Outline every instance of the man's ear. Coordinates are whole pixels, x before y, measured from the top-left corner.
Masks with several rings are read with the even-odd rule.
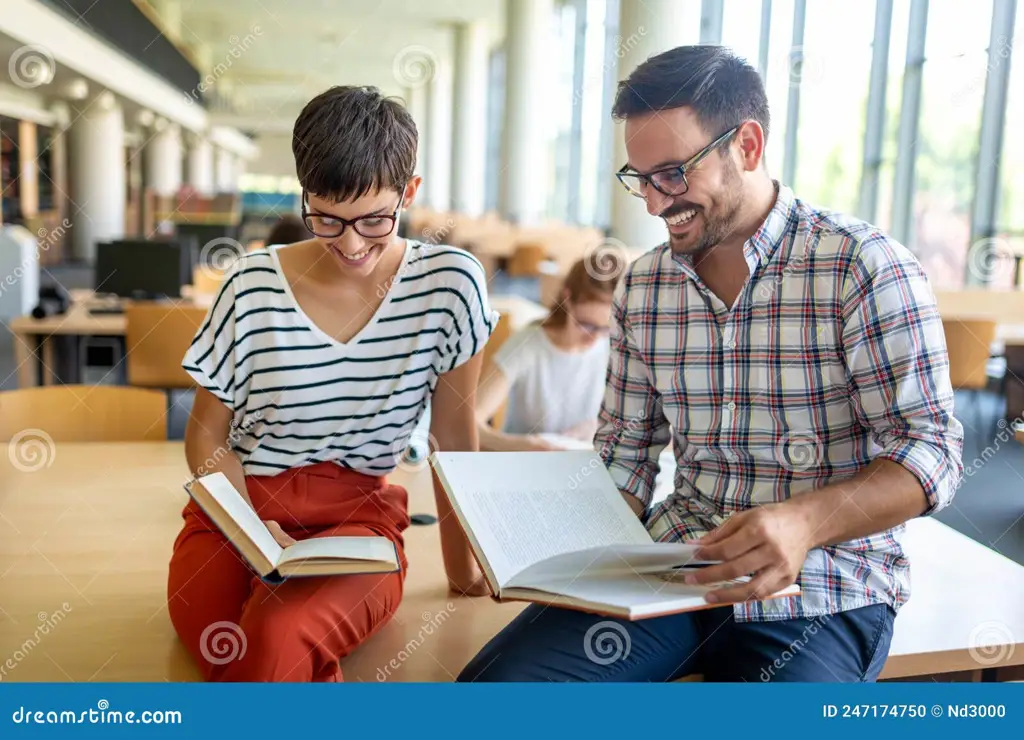
[[[412,177],[406,185],[403,198],[403,210],[410,208],[414,201],[419,188],[422,183],[422,177],[417,175],[417,176]]]

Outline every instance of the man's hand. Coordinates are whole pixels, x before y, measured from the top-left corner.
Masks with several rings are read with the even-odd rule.
[[[694,585],[703,585],[750,575],[752,579],[747,583],[711,591],[706,598],[710,604],[762,599],[794,583],[813,544],[813,531],[803,510],[786,502],[758,507],[733,515],[722,525],[702,538],[689,542],[700,546],[696,556],[704,560],[721,560],[720,564],[704,568],[686,577],[685,582]]]

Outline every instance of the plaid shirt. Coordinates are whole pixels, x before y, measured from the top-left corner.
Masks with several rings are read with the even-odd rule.
[[[750,276],[731,310],[703,284],[687,257],[674,255],[664,244],[633,262],[617,291],[607,389],[595,443],[618,486],[650,507],[659,454],[671,442],[677,466],[673,493],[647,513],[647,526],[654,540],[675,541],[701,535],[721,524],[730,513],[778,501],[849,478],[880,456],[904,465],[922,483],[932,513],[949,504],[962,476],[962,427],[955,418],[943,328],[928,281],[914,255],[870,225],[807,205],[779,186],[776,204],[759,230],[743,245]],[[812,617],[884,602],[897,609],[910,597],[909,563],[900,545],[903,525],[879,534],[810,551],[798,579],[802,596],[749,602],[733,607],[738,621]]]

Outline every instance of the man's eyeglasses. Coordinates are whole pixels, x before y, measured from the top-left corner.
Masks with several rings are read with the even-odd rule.
[[[394,231],[402,202],[402,198],[392,214],[381,214],[364,216],[351,220],[329,215],[309,212],[307,208],[306,193],[302,192],[302,218],[308,230],[315,235],[322,238],[336,238],[342,235],[347,227],[351,226],[360,236],[370,239],[386,237]]]
[[[678,196],[686,193],[689,188],[686,175],[713,151],[724,143],[738,131],[742,124],[739,124],[721,135],[684,163],[644,174],[630,171],[628,165],[623,166],[615,175],[630,194],[642,198],[646,198],[646,187],[651,186],[666,196]]]

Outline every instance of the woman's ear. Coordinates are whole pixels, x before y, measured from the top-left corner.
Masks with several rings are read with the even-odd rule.
[[[415,197],[422,182],[422,177],[418,176],[412,177],[406,185],[403,197],[403,202],[402,206],[403,210],[409,209],[415,200]]]

